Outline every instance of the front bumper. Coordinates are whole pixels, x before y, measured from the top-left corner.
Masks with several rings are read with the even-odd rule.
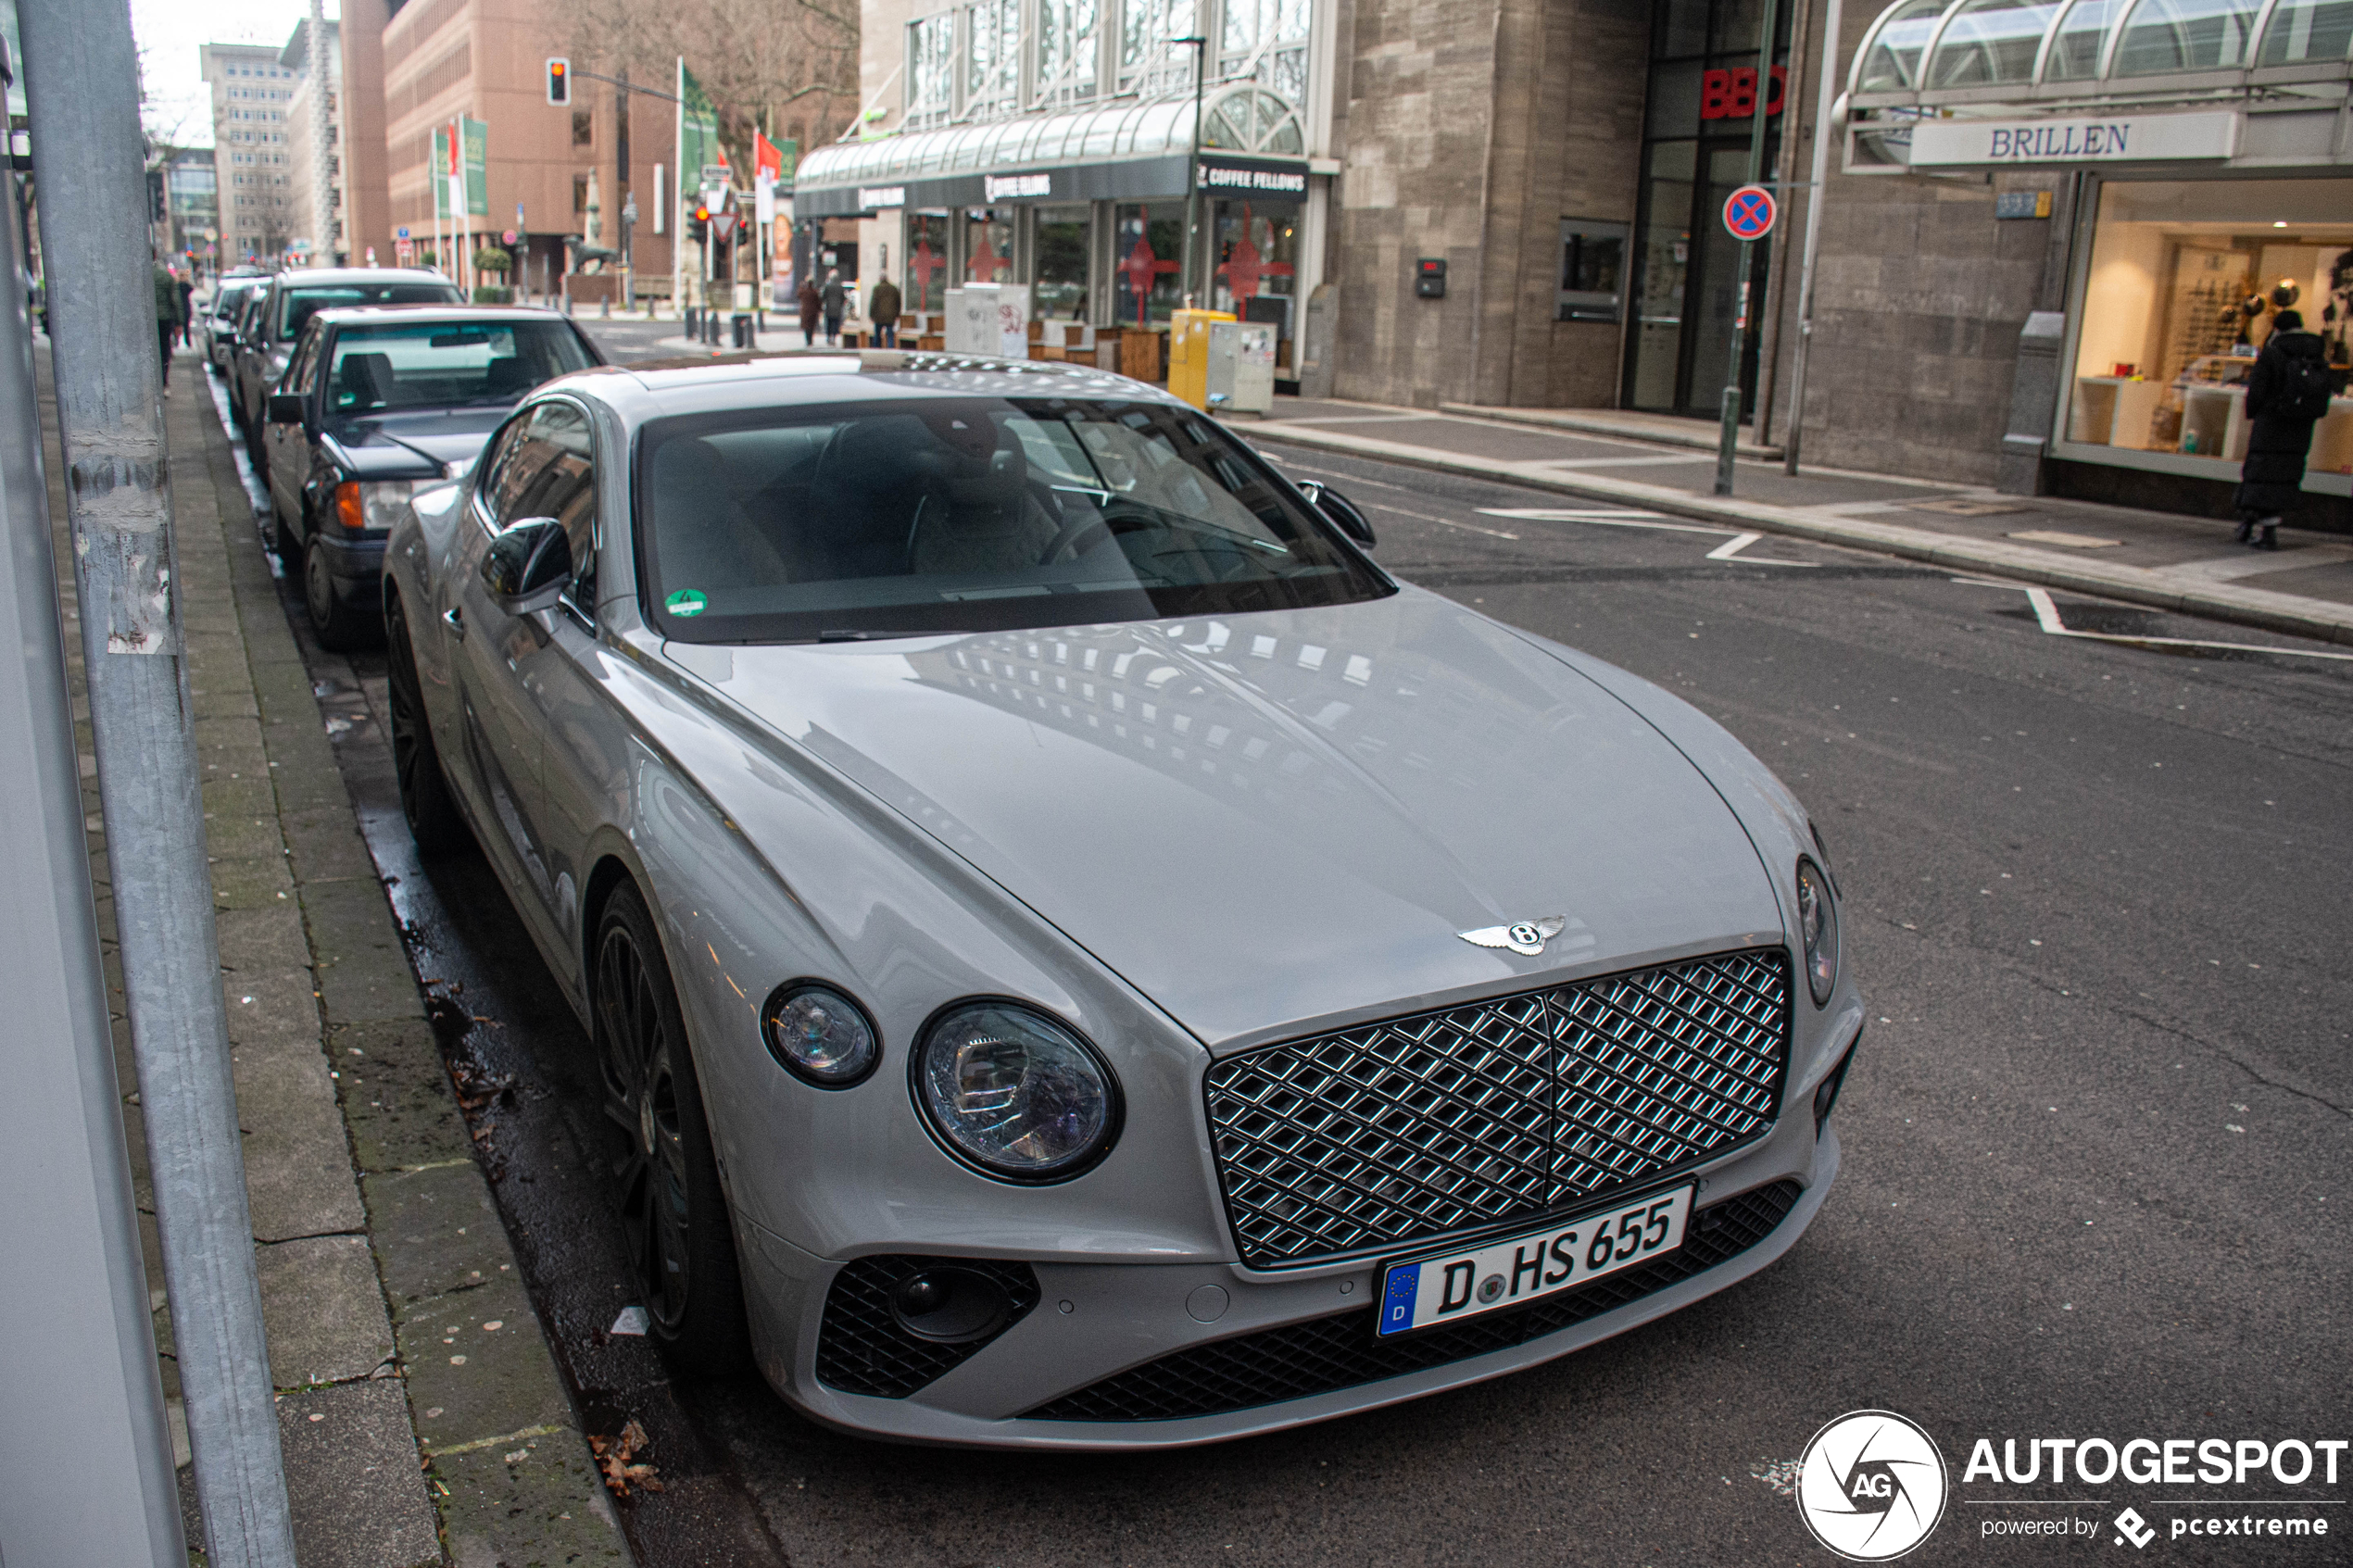
[[[321,529],[318,534],[318,544],[332,589],[338,602],[347,607],[371,610],[380,603],[382,572],[387,540],[382,533],[354,537],[341,532]]]
[[[1764,1140],[1699,1171],[1698,1219],[1716,1210],[1762,1232],[1717,1244],[1723,1261],[1692,1271],[1665,1269],[1630,1300],[1626,1281],[1609,1297],[1611,1278],[1522,1310],[1532,1314],[1551,1303],[1561,1328],[1391,1374],[1398,1361],[1354,1348],[1368,1340],[1377,1260],[1268,1273],[1228,1262],[1168,1265],[1036,1263],[1038,1303],[992,1341],[900,1399],[847,1393],[821,1380],[816,1369],[828,1291],[849,1262],[817,1258],[759,1228],[739,1226],[747,1297],[762,1371],[785,1398],[815,1420],[868,1436],[911,1442],[1085,1450],[1190,1447],[1351,1414],[1503,1375],[1574,1351],[1687,1306],[1762,1269],[1791,1248],[1819,1210],[1840,1161],[1836,1132],[1794,1110]],[[1084,1419],[1101,1410],[1185,1409],[1234,1400],[1253,1378],[1265,1383],[1266,1399],[1209,1413],[1119,1420]],[[1310,1344],[1325,1332],[1347,1357],[1321,1357],[1311,1374],[1269,1375],[1290,1343]],[[1202,1399],[1198,1373],[1214,1363],[1228,1392]],[[1204,1286],[1224,1293],[1224,1310],[1203,1323]],[[1214,1345],[1231,1354],[1188,1355]]]

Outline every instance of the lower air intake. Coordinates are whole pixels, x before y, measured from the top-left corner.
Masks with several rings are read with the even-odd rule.
[[[1804,1188],[1786,1179],[1696,1211],[1684,1245],[1668,1258],[1611,1275],[1516,1311],[1491,1313],[1460,1325],[1387,1341],[1375,1337],[1373,1307],[1191,1348],[1114,1375],[1026,1412],[1028,1420],[1133,1423],[1205,1416],[1321,1394],[1397,1376],[1521,1345],[1629,1304],[1738,1256],[1766,1239],[1793,1210]]]

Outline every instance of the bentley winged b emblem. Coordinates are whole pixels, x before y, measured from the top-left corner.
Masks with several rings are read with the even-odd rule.
[[[1565,914],[1457,933],[1460,938],[1474,945],[1491,948],[1506,948],[1524,956],[1541,956],[1548,941],[1561,933],[1568,923]]]

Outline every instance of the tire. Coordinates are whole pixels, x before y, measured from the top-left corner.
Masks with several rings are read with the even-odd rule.
[[[407,825],[421,856],[430,860],[460,850],[471,843],[471,834],[456,808],[431,731],[404,611],[396,597],[386,608],[386,634],[390,645],[387,677],[387,707],[397,787]]]
[[[300,559],[305,603],[312,631],[321,646],[332,651],[347,651],[371,645],[381,633],[381,621],[374,622],[360,609],[345,602],[336,595],[322,548],[315,533],[303,550]]]
[[[593,948],[592,1020],[608,1116],[621,1151],[612,1167],[631,1259],[653,1337],[675,1373],[695,1377],[732,1376],[749,1365],[749,1340],[727,1205],[711,1141],[699,1084],[672,978],[650,914],[634,884],[617,887],[601,915]]]

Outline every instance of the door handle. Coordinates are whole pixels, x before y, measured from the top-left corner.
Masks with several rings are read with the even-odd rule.
[[[466,632],[461,607],[453,606],[443,613],[441,618],[445,625],[456,638],[462,640]]]

